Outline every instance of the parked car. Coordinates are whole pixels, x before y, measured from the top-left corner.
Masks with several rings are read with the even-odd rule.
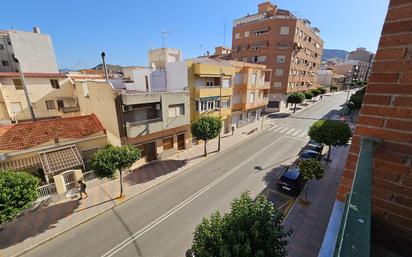
[[[319,152],[312,150],[306,149],[302,149],[302,150],[299,154],[299,159],[297,160],[297,164],[298,163],[303,160],[310,159],[312,158],[320,160],[322,156]]]
[[[322,143],[318,143],[318,142],[314,140],[310,140],[304,148],[305,149],[312,150],[317,152],[321,154],[322,154],[324,146]]]
[[[304,181],[302,175],[301,175],[298,167],[296,166],[289,166],[283,173],[279,179],[277,185],[279,190],[281,190],[289,192],[293,194],[299,194],[299,193],[302,189],[304,185]]]

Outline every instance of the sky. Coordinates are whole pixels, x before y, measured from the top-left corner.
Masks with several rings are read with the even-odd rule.
[[[10,0],[1,2],[3,11],[0,17],[0,29],[11,29],[26,31],[31,31],[33,26],[39,26],[42,33],[51,35],[59,68],[79,69],[93,67],[100,63],[100,52],[105,50],[107,63],[122,65],[147,65],[147,50],[162,47],[163,32],[166,31],[165,42],[166,47],[182,49],[184,58],[196,57],[208,51],[214,53],[214,47],[225,44],[231,46],[232,25],[234,19],[257,12],[257,5],[266,0],[115,0]],[[378,44],[389,0],[271,0],[280,8],[292,11],[296,16],[309,19],[313,25],[320,29],[325,48],[353,50],[359,47],[365,47],[369,50],[375,52]]]

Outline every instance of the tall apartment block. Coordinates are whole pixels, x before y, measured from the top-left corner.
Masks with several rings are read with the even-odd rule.
[[[0,72],[17,72],[17,65],[13,59],[13,55],[19,60],[21,68],[23,72],[50,73],[58,73],[58,68],[54,51],[52,44],[51,38],[49,35],[41,34],[39,27],[34,27],[33,32],[29,32],[10,30],[0,30]]]
[[[234,60],[239,61],[263,64],[272,70],[271,86],[269,100],[267,107],[267,111],[280,111],[286,107],[286,97],[293,92],[310,90],[317,87],[317,73],[320,67],[322,51],[323,51],[323,41],[320,37],[320,30],[311,26],[310,20],[302,19],[295,16],[290,12],[286,10],[278,9],[277,6],[269,2],[258,4],[258,13],[240,18],[235,20],[233,25],[232,42],[232,56]]]

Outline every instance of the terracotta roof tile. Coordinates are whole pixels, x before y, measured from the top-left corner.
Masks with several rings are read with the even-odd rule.
[[[33,147],[48,142],[57,138],[61,140],[79,139],[98,134],[104,134],[105,130],[96,116],[94,114],[90,115],[45,120],[15,124],[7,126],[0,126],[0,150],[21,150]]]

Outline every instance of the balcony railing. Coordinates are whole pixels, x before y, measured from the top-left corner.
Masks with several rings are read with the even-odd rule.
[[[158,117],[160,118],[156,118],[145,120],[133,122],[126,122],[126,127],[134,127],[143,125],[147,125],[148,124],[162,121],[162,118]]]
[[[61,107],[59,110],[64,113],[77,112],[81,111],[80,110],[80,106],[72,106],[68,107]]]
[[[370,139],[362,139],[358,162],[354,177],[352,190],[347,199],[335,248],[334,257],[342,257],[359,256],[366,257],[370,256],[370,248],[371,208],[371,196],[373,157],[373,152],[374,142]]]

